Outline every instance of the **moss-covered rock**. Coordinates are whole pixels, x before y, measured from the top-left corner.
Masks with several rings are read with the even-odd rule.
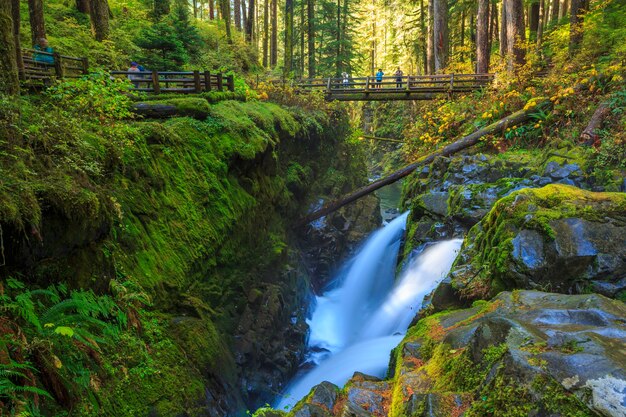
[[[626,211],[626,193],[594,193],[570,186],[553,184],[540,189],[526,189],[515,192],[499,201],[485,218],[470,230],[460,254],[451,271],[452,283],[465,298],[473,299],[489,297],[504,289],[519,288],[538,288],[567,293],[575,292],[596,291],[612,296],[624,289],[626,274],[626,226],[624,215]]]

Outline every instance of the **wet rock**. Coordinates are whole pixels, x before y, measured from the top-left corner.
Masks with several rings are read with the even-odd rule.
[[[293,417],[332,417],[328,409],[319,406],[314,404],[310,404],[306,403],[302,407],[292,414]]]
[[[563,416],[567,415],[620,417],[626,414],[626,371],[623,366],[626,361],[626,304],[597,295],[572,295],[552,294],[533,291],[517,291],[512,293],[502,293],[490,302],[483,302],[471,309],[461,310],[430,317],[420,322],[418,332],[410,332],[397,351],[400,372],[394,375],[391,408],[395,415],[450,417],[471,411],[471,415],[483,415],[494,409],[517,409],[521,415],[538,416]],[[412,358],[405,346],[417,344],[430,346],[428,350],[420,349],[418,356]],[[428,374],[438,375],[435,383]]]
[[[623,289],[622,281],[626,275],[626,194],[614,193],[594,193],[563,185],[550,185],[540,189],[524,189],[500,200],[488,216],[471,230],[450,275],[453,287],[465,298],[473,299],[491,296],[504,289],[520,288],[529,289],[544,289],[565,293],[577,293],[587,291],[595,287],[603,288],[605,295],[614,296]]]
[[[337,399],[338,391],[338,387],[330,382],[325,381],[314,387],[307,401],[307,402],[312,404],[316,404],[323,407],[328,410],[332,410],[334,406]]]

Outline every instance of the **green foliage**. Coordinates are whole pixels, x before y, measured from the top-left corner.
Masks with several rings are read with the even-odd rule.
[[[63,285],[52,285],[44,289],[27,289],[24,283],[13,278],[8,278],[0,294],[0,322],[7,332],[0,341],[0,348],[8,357],[11,362],[0,366],[0,398],[4,398],[4,411],[15,411],[24,403],[29,403],[37,396],[45,396],[52,401],[52,395],[37,386],[42,383],[54,386],[56,401],[72,401],[62,396],[69,395],[73,398],[83,395],[94,400],[91,383],[92,361],[101,353],[101,345],[115,342],[119,337],[126,318],[114,300],[107,296],[96,296],[92,291],[78,290],[70,291]],[[35,374],[36,370],[42,372],[42,382],[38,382]],[[31,364],[35,362],[39,365],[37,370]],[[70,393],[59,396],[64,391]],[[26,381],[21,384],[14,381]]]
[[[64,110],[75,115],[86,115],[96,118],[102,122],[114,119],[132,118],[131,106],[132,102],[128,96],[132,86],[127,79],[111,78],[107,72],[96,72],[76,80],[65,80],[45,91],[48,98],[56,102]]]

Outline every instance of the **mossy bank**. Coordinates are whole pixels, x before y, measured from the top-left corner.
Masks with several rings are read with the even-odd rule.
[[[330,106],[320,109],[287,108],[264,102],[223,101],[210,105],[206,99],[194,115],[161,121],[123,121],[131,104],[121,96],[114,96],[109,114],[98,105],[79,112],[68,99],[61,107],[46,98],[1,103],[0,227],[2,239],[2,326],[21,340],[8,338],[0,347],[0,361],[8,370],[13,362],[25,363],[14,379],[14,395],[1,400],[8,411],[39,410],[43,415],[176,416],[208,416],[240,413],[268,400],[297,366],[304,342],[303,299],[308,277],[300,266],[298,253],[289,248],[295,239],[291,226],[315,198],[361,185],[367,177],[358,149],[348,141],[349,127],[342,108]],[[57,309],[64,312],[56,322],[37,324],[47,309],[77,297],[105,307],[83,315],[75,305]],[[111,334],[103,334],[103,327],[90,327],[92,338],[78,340],[78,328],[93,320],[111,324]],[[50,327],[49,338],[40,349],[40,336]],[[19,314],[26,309],[33,314],[26,320]],[[48,288],[52,292],[41,295],[37,288]],[[32,387],[22,396],[19,387]]]

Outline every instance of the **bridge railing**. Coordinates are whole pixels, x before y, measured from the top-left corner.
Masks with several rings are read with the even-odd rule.
[[[306,90],[324,89],[328,94],[365,92],[369,93],[406,91],[411,92],[436,93],[457,92],[468,92],[485,86],[493,80],[494,74],[439,74],[435,75],[405,76],[400,77],[390,76],[379,78],[374,76],[362,77],[357,77],[346,79],[340,78],[306,79],[296,83],[296,87]]]
[[[22,64],[20,68],[20,77],[22,81],[32,85],[48,85],[52,79],[71,78],[77,78],[88,73],[88,62],[87,58],[62,55],[58,53],[52,53],[31,49],[22,49]]]
[[[164,93],[198,93],[208,91],[234,91],[234,78],[232,75],[226,76],[220,73],[212,73],[209,71],[143,71],[112,71],[110,76],[121,78],[128,78],[133,85],[135,91],[149,92],[157,94]]]

